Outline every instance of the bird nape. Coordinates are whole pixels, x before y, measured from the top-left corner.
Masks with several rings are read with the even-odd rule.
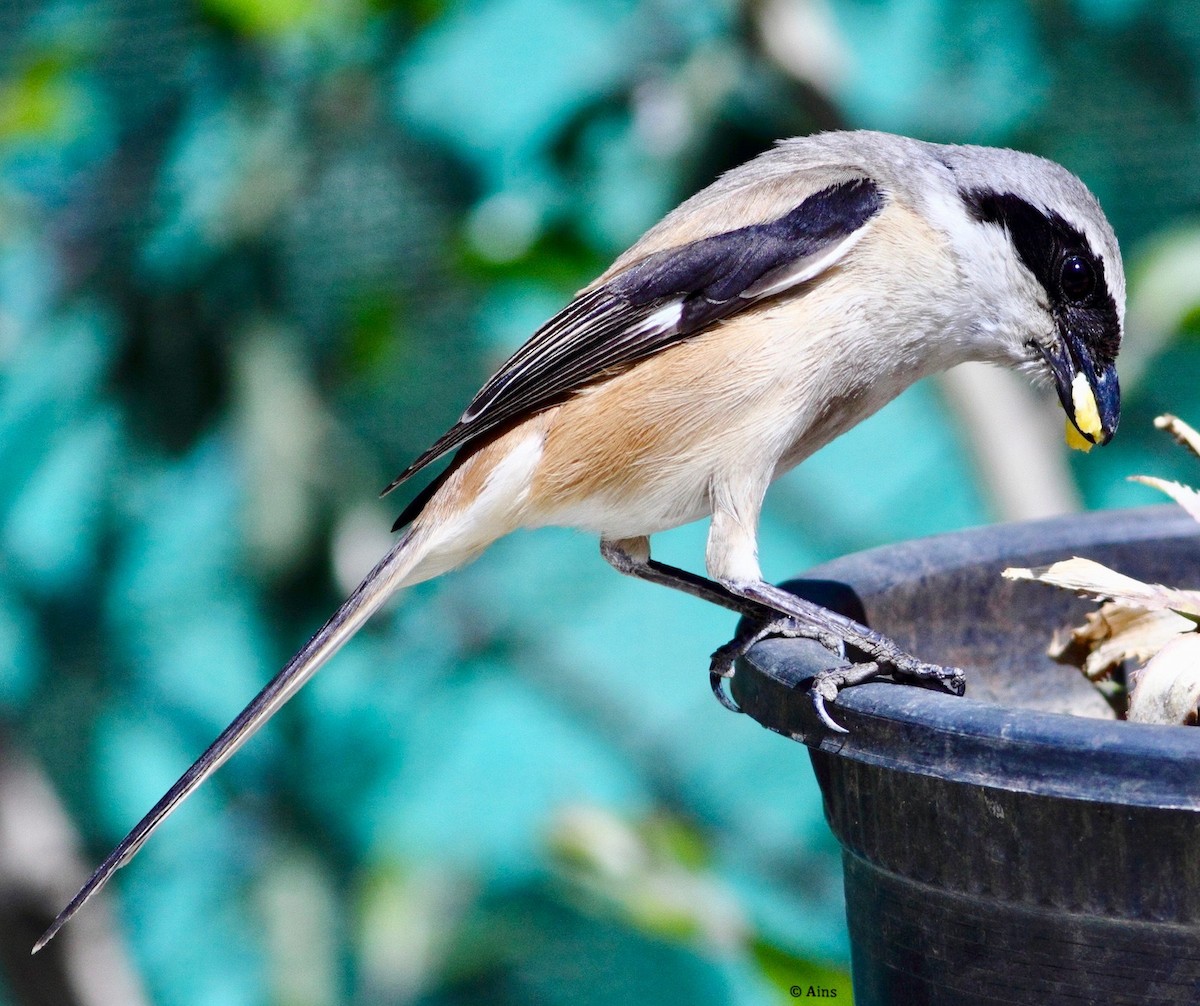
[[[866,662],[828,672],[813,683],[813,702],[829,729],[840,729],[825,708],[843,687],[878,677],[935,682],[961,694],[963,672],[922,662],[868,628],[764,582],[757,561],[756,521],[770,482],[924,376],[972,359],[1015,368],[1055,387],[1076,445],[1106,444],[1116,430],[1121,406],[1115,364],[1123,329],[1125,282],[1117,241],[1097,201],[1078,178],[1052,161],[1006,149],[932,144],[876,132],[836,132],[789,140],[734,169],[669,213],[538,331],[487,381],[456,424],[400,475],[388,490],[452,451],[448,466],[402,513],[400,539],[348,599],[114,849],[34,947],[35,953],[121,868],[186,797],[241,747],[396,590],[460,567],[517,527],[569,526],[598,534],[603,556],[619,571],[692,594],[750,617],[756,626],[714,653],[709,679],[722,702],[733,708],[721,685],[741,653],[769,632],[807,637],[837,651],[847,644],[867,656]],[[651,559],[650,535],[706,516],[711,518],[705,558],[708,579]]]

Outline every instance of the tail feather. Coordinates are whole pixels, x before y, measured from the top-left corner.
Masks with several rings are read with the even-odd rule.
[[[536,416],[530,428],[515,428],[455,466],[437,480],[411,526],[327,622],[247,706],[114,849],[37,942],[32,952],[40,950],[61,928],[138,850],[175,809],[275,714],[397,589],[429,579],[474,560],[492,541],[522,525],[523,503],[541,454],[543,425],[548,414]]]
[[[241,748],[355,633],[406,580],[425,555],[426,534],[416,526],[406,533],[312,638],[256,696],[106,858],[33,947],[36,954],[80,908],[106,884],[117,870],[127,864],[154,832],[194,790]]]

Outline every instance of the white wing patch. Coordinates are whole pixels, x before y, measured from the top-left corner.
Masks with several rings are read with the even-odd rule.
[[[738,295],[744,299],[755,300],[773,296],[815,278],[842,258],[864,235],[866,228],[860,228],[833,245],[820,254],[806,257],[787,264],[765,274],[757,281]]]
[[[660,334],[676,328],[682,319],[683,309],[683,300],[679,299],[671,302],[659,309],[634,328],[630,329],[625,333],[626,337],[637,335]]]

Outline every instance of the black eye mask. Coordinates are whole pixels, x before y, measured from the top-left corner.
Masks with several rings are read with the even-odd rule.
[[[1104,264],[1092,250],[1085,236],[1056,213],[1044,211],[1019,196],[974,188],[961,194],[975,220],[1000,226],[1007,230],[1020,259],[1046,290],[1056,322],[1061,329],[1071,331],[1090,351],[1097,365],[1103,367],[1116,361],[1122,330],[1117,307],[1106,282]]]

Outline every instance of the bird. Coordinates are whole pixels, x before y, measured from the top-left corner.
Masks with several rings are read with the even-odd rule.
[[[621,573],[669,586],[750,617],[753,626],[715,653],[709,680],[719,699],[736,709],[721,686],[749,645],[768,633],[807,636],[840,653],[848,646],[868,659],[824,674],[813,683],[813,702],[828,727],[841,730],[825,708],[841,688],[879,676],[930,682],[962,694],[963,671],[923,662],[867,627],[763,581],[755,537],[762,500],[771,482],[923,377],[971,360],[1013,368],[1057,390],[1070,436],[1083,446],[1108,443],[1117,428],[1121,408],[1116,362],[1124,328],[1125,280],[1117,238],[1097,200],[1078,177],[1055,162],[1012,149],[935,143],[874,131],[837,131],[784,140],[695,193],[657,223],[538,330],[482,386],[458,420],[385,489],[385,494],[449,454],[449,463],[399,516],[394,545],[339,608],[105,859],[33,948],[35,953],[124,865],[182,801],[242,746],[397,590],[448,572],[476,558],[495,540],[521,527],[568,526],[596,534],[604,558]],[[708,516],[704,576],[651,559],[651,535]]]

